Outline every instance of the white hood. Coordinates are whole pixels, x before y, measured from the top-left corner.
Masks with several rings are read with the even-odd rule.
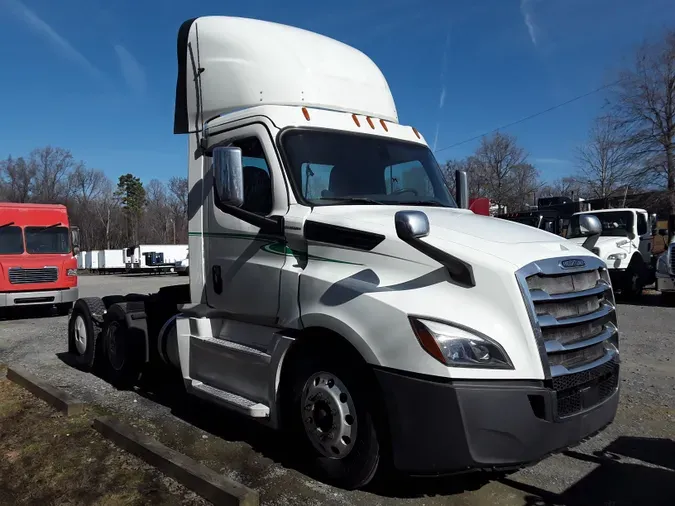
[[[491,255],[512,264],[518,268],[531,262],[544,258],[576,255],[589,256],[591,252],[574,243],[554,234],[525,225],[497,218],[482,216],[467,210],[446,208],[376,205],[364,206],[330,206],[316,207],[310,215],[309,220],[385,235],[387,239],[398,241],[394,223],[394,216],[397,211],[406,210],[421,210],[428,216],[430,224],[430,234],[425,240],[440,248],[456,250],[458,246],[470,256],[470,249]],[[407,255],[405,247],[401,252],[401,256]]]

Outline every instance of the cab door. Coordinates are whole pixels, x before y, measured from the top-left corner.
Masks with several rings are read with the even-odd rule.
[[[233,214],[224,207],[218,204],[214,186],[210,185],[208,196],[208,224],[205,234],[205,285],[207,304],[225,315],[230,319],[265,326],[276,326],[279,310],[279,294],[281,274],[286,258],[285,254],[283,230],[274,227],[260,228]],[[277,191],[279,187],[286,188],[271,137],[264,125],[256,123],[229,131],[219,145],[239,147],[242,151],[244,199],[241,209],[266,217],[286,215],[288,209],[286,191]]]
[[[639,241],[638,248],[640,254],[645,262],[649,264],[652,254],[653,242],[653,238],[649,223],[649,218],[646,212],[637,211],[637,235],[636,240]]]

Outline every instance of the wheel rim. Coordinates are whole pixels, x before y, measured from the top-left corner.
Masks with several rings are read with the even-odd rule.
[[[357,433],[357,420],[356,411],[352,397],[345,385],[335,375],[325,372],[320,372],[311,376],[306,382],[302,392],[301,403],[301,414],[305,431],[314,448],[323,455],[335,459],[341,459],[347,456],[353,448]]]
[[[122,369],[124,365],[125,352],[123,339],[119,335],[119,324],[116,322],[110,322],[108,329],[108,344],[107,348],[109,361],[113,369],[118,371]]]
[[[74,325],[74,339],[77,352],[82,355],[86,352],[87,342],[87,332],[85,323],[83,317],[78,315],[75,320]]]

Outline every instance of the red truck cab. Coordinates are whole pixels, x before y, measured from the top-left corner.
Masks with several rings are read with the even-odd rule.
[[[55,305],[59,314],[64,315],[68,313],[78,295],[77,261],[74,255],[78,252],[79,234],[77,228],[70,228],[66,206],[61,205],[45,204],[0,203],[0,308],[14,306],[43,305]]]

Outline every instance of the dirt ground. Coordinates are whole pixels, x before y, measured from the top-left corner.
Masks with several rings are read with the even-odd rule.
[[[91,426],[91,420],[97,412],[91,409],[83,415],[67,418],[19,386],[2,377],[0,384],[0,505],[99,505],[103,506],[160,504],[165,505],[201,505],[207,503],[171,479],[163,475],[133,456],[119,449],[98,434]]]

